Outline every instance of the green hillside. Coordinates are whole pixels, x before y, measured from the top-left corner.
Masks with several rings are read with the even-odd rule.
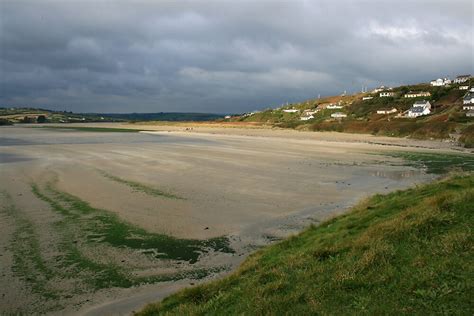
[[[268,109],[260,112],[233,117],[227,120],[234,121],[263,122],[277,127],[316,131],[332,131],[358,133],[368,133],[377,135],[403,137],[407,136],[420,139],[451,139],[455,141],[459,141],[467,147],[474,147],[474,132],[472,126],[474,122],[474,117],[466,117],[466,111],[462,109],[462,99],[467,90],[459,90],[460,84],[454,84],[444,87],[434,87],[428,84],[418,84],[393,88],[394,97],[380,97],[378,93],[362,93],[345,96],[336,96],[319,99],[308,100],[300,103],[292,104],[276,109]],[[403,113],[408,110],[417,100],[428,100],[433,106],[431,114],[414,119],[404,117]],[[429,92],[430,96],[411,98],[405,98],[404,95],[410,91],[419,92]],[[316,110],[320,110],[313,114],[314,118],[304,121],[300,119],[305,110]],[[377,114],[377,110],[396,108],[398,113],[386,114]],[[331,113],[340,112],[347,114],[347,118],[339,119],[331,118]],[[341,109],[324,109],[329,104],[343,105]],[[285,109],[297,109],[299,113],[284,113]],[[474,78],[470,81],[462,84],[474,86]],[[364,97],[374,97],[364,101]]]
[[[302,233],[272,246],[265,248],[250,256],[237,272],[222,280],[184,290],[167,298],[161,303],[149,305],[137,315],[307,315],[313,314],[350,315],[358,314],[383,315],[415,314],[422,315],[444,314],[455,315],[472,315],[474,311],[473,290],[474,260],[472,228],[474,224],[474,174],[461,176],[456,176],[434,183],[384,195],[377,195],[360,204],[347,214],[326,222],[317,227],[311,227]]]

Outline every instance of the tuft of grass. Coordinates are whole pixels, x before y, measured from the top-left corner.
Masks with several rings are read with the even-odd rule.
[[[167,298],[160,303],[149,305],[136,315],[226,315],[230,314],[261,315],[278,315],[285,314],[300,315],[319,314],[324,315],[385,314],[439,314],[472,315],[474,311],[472,296],[473,291],[474,259],[472,229],[474,222],[474,174],[454,177],[437,182],[385,195],[376,195],[353,208],[349,213],[330,220],[279,243],[265,248],[250,256],[237,272],[222,280],[184,290]]]
[[[178,196],[153,187],[151,187],[141,183],[129,180],[124,179],[110,174],[104,171],[100,170],[99,169],[99,173],[105,177],[111,180],[128,186],[134,190],[138,192],[142,192],[146,194],[151,196],[155,196],[164,197],[172,199],[185,199]]]
[[[392,152],[387,154],[392,157],[400,158],[404,159],[406,165],[425,169],[427,173],[438,174],[444,174],[450,171],[474,171],[474,155],[470,154],[449,154],[418,152]]]

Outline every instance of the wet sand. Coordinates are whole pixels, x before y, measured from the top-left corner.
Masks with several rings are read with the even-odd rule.
[[[0,138],[1,191],[4,196],[0,205],[3,209],[0,226],[2,251],[0,288],[11,289],[0,294],[0,313],[37,312],[68,314],[116,314],[118,308],[125,314],[176,289],[223,275],[234,269],[254,249],[295,233],[307,226],[341,213],[364,197],[403,188],[433,179],[420,170],[401,165],[401,160],[383,155],[392,150],[456,150],[448,143],[382,138],[360,135],[303,132],[266,129],[221,128],[174,126],[138,126],[151,131],[138,133],[108,133],[14,127],[2,128]],[[114,287],[74,294],[75,279],[56,280],[66,285],[55,289],[60,295],[54,303],[45,301],[27,278],[15,270],[15,226],[26,221],[34,227],[44,263],[52,262],[62,255],[58,247],[60,236],[50,230],[62,217],[51,209],[51,205],[32,194],[32,182],[42,189],[54,182],[54,188],[85,201],[95,208],[116,214],[120,220],[151,233],[163,234],[179,238],[203,240],[226,236],[236,253],[204,252],[195,264],[154,258],[125,249],[110,249],[99,243],[96,248],[87,245],[85,255],[91,260],[122,263],[137,275],[150,275],[200,268],[226,267],[200,280],[183,279],[172,282],[140,285],[129,288]],[[150,194],[127,185],[125,181],[156,189],[180,198],[169,198]],[[111,126],[138,128],[134,125],[116,124]],[[15,214],[4,210],[13,207],[17,210]]]

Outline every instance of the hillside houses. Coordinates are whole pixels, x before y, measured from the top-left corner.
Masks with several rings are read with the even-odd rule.
[[[431,95],[431,93],[429,92],[420,91],[416,92],[410,91],[404,95],[405,98],[409,98],[426,97],[430,97]]]
[[[469,75],[459,75],[461,76],[457,76],[453,81],[453,83],[458,84],[464,83],[468,81],[469,80],[471,76]]]
[[[459,90],[469,90],[469,86],[467,85],[461,85],[463,86],[459,86]]]
[[[297,109],[284,109],[283,112],[288,113],[297,113],[300,111]]]
[[[451,84],[451,80],[448,78],[437,78],[439,79],[433,80],[429,83],[433,86],[445,86]]]
[[[413,105],[408,111],[407,116],[411,118],[415,118],[420,116],[427,115],[431,113],[431,105],[429,101],[422,100],[424,101],[416,101]]]

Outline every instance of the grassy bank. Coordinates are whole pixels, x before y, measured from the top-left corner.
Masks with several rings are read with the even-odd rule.
[[[259,251],[248,258],[238,271],[225,279],[179,292],[160,303],[147,306],[139,315],[174,314],[222,315],[231,314],[348,314],[459,314],[472,315],[474,309],[472,297],[473,287],[472,276],[474,272],[472,226],[473,228],[474,175],[459,176],[414,188],[385,195],[377,195],[361,203],[347,214],[326,222],[318,227],[312,227],[298,235]]]

